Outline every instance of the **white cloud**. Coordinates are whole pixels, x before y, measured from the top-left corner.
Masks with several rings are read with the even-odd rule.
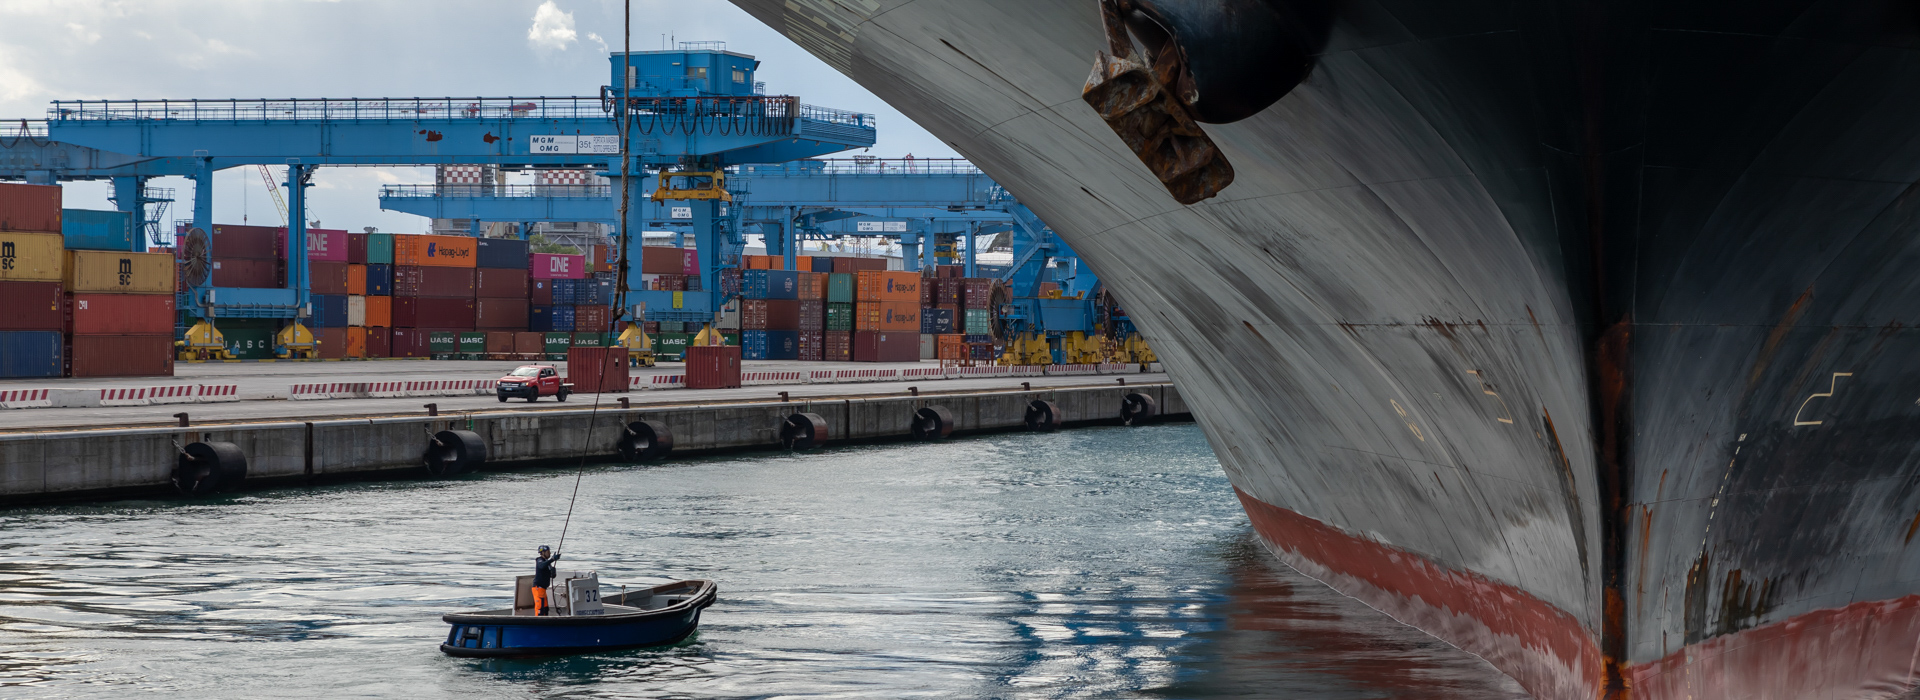
[[[548,0],[537,8],[531,25],[528,30],[528,41],[533,47],[540,48],[566,50],[569,44],[577,40],[577,33],[574,27],[574,18],[572,12],[564,12],[559,9],[553,0]]]
[[[588,39],[594,42],[598,45],[600,52],[605,53],[609,53],[609,47],[605,40],[599,35],[590,31],[587,35]]]

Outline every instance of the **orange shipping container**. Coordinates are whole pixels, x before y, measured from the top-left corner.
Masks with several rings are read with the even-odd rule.
[[[899,271],[862,271],[858,273],[856,293],[856,302],[910,302],[917,308],[921,299],[920,288],[923,283],[920,273]]]
[[[798,300],[825,300],[827,289],[828,273],[799,272]]]
[[[364,324],[368,327],[379,327],[384,328],[392,326],[391,319],[392,297],[381,296],[364,297],[365,303],[365,313]]]
[[[809,256],[796,256],[796,265],[794,270],[804,272],[812,272],[812,258]]]
[[[362,296],[366,295],[367,267],[362,264],[352,264],[348,266],[347,283],[347,295]]]
[[[477,266],[477,239],[463,236],[423,235],[394,235],[394,265],[473,268]]]
[[[905,331],[918,332],[921,326],[920,321],[921,309],[917,302],[862,302],[856,305],[854,324],[854,331]]]
[[[348,327],[346,331],[346,347],[345,356],[351,358],[367,358],[367,335],[366,328],[360,327]]]

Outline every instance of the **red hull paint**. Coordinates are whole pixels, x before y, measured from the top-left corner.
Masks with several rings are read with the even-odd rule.
[[[1634,700],[1728,699],[1755,700],[1816,700],[1891,697],[1907,690],[1916,682],[1915,664],[1920,655],[1920,596],[1912,595],[1892,600],[1856,603],[1842,608],[1808,612],[1780,622],[1702,641],[1654,662],[1633,667],[1627,672],[1635,689]]]
[[[1296,569],[1399,620],[1480,657],[1517,680],[1529,692],[1544,700],[1591,700],[1600,696],[1603,666],[1595,638],[1574,617],[1516,587],[1474,573],[1450,570],[1407,550],[1360,538],[1308,517],[1260,501],[1235,488],[1255,530],[1281,559]]]

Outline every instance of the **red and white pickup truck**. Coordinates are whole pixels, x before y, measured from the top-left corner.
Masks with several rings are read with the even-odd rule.
[[[535,402],[542,396],[554,396],[558,401],[565,402],[572,391],[573,385],[569,383],[563,383],[557,369],[550,365],[525,365],[498,380],[496,388],[497,399],[501,402],[506,402],[509,398],[522,397],[529,402]]]

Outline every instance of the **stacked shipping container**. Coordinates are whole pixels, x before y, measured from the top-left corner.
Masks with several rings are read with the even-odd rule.
[[[61,375],[64,350],[62,306],[63,300],[62,276],[64,260],[60,187],[0,184],[0,298],[9,302],[0,307],[0,377],[56,377]]]

